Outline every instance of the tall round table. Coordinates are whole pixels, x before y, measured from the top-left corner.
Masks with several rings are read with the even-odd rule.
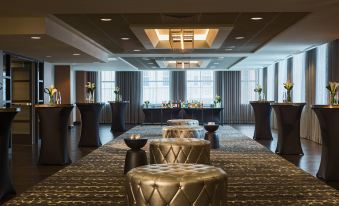
[[[15,190],[12,183],[9,170],[9,161],[8,152],[11,131],[11,127],[12,121],[17,113],[20,112],[20,108],[0,108],[0,200],[8,195],[12,195],[16,194]]]
[[[79,147],[98,147],[102,145],[101,142],[99,132],[99,118],[101,110],[104,104],[102,103],[76,103],[76,104],[80,111],[81,117],[81,125],[82,123],[81,135],[79,143]]]
[[[314,105],[312,107],[319,121],[321,131],[322,141],[322,152],[320,166],[317,175],[320,178],[329,181],[339,181],[339,166],[338,162],[339,156],[339,128],[338,124],[339,118],[339,105],[334,106],[322,105]]]
[[[271,109],[272,111],[271,103],[274,101],[251,101],[250,103],[254,111],[255,119],[255,129],[253,139],[258,140],[272,140],[271,125]]]
[[[68,122],[70,114],[73,108],[73,104],[56,104],[54,105],[35,105],[36,110],[38,114],[40,122],[41,140],[41,146],[39,160],[39,164],[54,165],[61,165],[70,164],[71,160],[69,156],[69,152],[67,146],[68,126]]]
[[[278,128],[278,138],[277,147],[275,152],[279,154],[288,155],[303,155],[300,138],[300,121],[303,108],[305,105],[305,103],[271,103],[272,107],[274,110],[277,118]]]
[[[125,116],[127,108],[128,101],[125,101],[121,102],[109,102],[111,107],[112,118],[111,131],[118,132],[122,132],[126,131],[125,122]]]

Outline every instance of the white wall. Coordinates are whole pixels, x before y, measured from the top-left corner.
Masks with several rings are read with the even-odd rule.
[[[47,62],[44,62],[44,88],[48,87],[52,85],[54,85],[54,65],[51,64]],[[47,103],[48,103],[49,99],[48,100],[48,95],[46,94],[44,94],[44,102]]]

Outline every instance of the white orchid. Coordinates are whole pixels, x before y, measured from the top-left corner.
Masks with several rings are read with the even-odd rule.
[[[43,91],[51,97],[55,95],[57,91],[57,89],[53,86],[55,85],[51,85],[49,88],[45,88],[45,91]]]
[[[283,84],[285,89],[288,91],[292,90],[294,85],[290,80],[288,80],[284,83]]]
[[[96,88],[96,87],[95,83],[87,82],[87,84],[85,86],[89,92],[94,92]]]
[[[262,88],[260,84],[257,84],[255,90],[254,88],[254,92],[262,93],[260,92],[262,92]]]

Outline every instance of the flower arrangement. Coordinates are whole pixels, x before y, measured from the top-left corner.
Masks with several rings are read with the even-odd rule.
[[[147,99],[144,103],[146,108],[148,108],[148,107],[150,103],[149,99],[148,101]]]
[[[327,91],[328,90],[330,94],[330,105],[332,105],[336,103],[336,99],[335,98],[337,91],[337,89],[339,85],[339,83],[335,82],[329,82],[329,83],[326,87]]]
[[[93,102],[95,101],[94,98],[95,100],[95,95],[94,95],[96,87],[95,83],[90,82],[86,82],[88,83],[84,86],[88,89],[87,90],[88,95],[87,99],[89,102]]]
[[[58,91],[54,86],[55,85],[51,85],[49,88],[45,88],[44,91],[45,93],[49,95],[49,104],[55,104],[56,102],[55,95],[56,95]]]
[[[284,84],[283,82],[284,88],[285,88],[287,93],[287,97],[286,101],[289,103],[293,102],[292,101],[291,91],[293,88],[294,84],[289,80],[287,80]]]
[[[222,99],[221,96],[217,95],[216,94],[214,101],[214,105],[217,107],[221,107],[221,103]]]
[[[116,86],[114,91],[115,95],[115,100],[116,102],[120,102],[120,88],[117,86]]]
[[[254,92],[258,93],[258,99],[260,102],[262,98],[261,97],[261,93],[263,89],[262,88],[260,84],[257,84],[254,90]]]

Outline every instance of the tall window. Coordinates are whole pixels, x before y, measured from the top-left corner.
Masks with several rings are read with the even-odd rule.
[[[254,101],[255,99],[255,94],[254,90],[256,86],[257,83],[258,85],[258,71],[256,70],[245,70],[241,71],[241,104],[249,104],[249,101]]]
[[[327,75],[328,71],[327,64],[327,60],[328,44],[320,45],[317,49],[316,69],[316,104],[325,104],[327,103],[328,93],[326,89],[326,85],[328,84],[328,80]]]
[[[101,101],[104,102],[113,101],[115,97],[114,91],[115,87],[115,72],[113,71],[101,71]]]
[[[274,101],[275,96],[274,91],[275,90],[274,87],[275,87],[274,83],[275,73],[275,69],[274,64],[270,66],[267,69],[267,100]]]
[[[286,90],[284,88],[283,83],[285,83],[287,79],[287,60],[282,60],[284,61],[279,62],[278,73],[278,102],[282,102],[283,100],[283,94],[284,94]]]
[[[212,71],[187,71],[187,100],[191,101],[192,100],[197,100],[201,101],[206,104],[210,104],[213,103],[214,97],[214,72]]]
[[[296,102],[304,102],[305,100],[305,53],[301,53],[293,56],[293,69],[292,73],[294,86],[292,91],[293,97],[293,101]]]
[[[169,72],[167,71],[143,71],[143,101],[149,100],[151,104],[159,104],[163,102],[164,101],[168,101],[169,99]]]

